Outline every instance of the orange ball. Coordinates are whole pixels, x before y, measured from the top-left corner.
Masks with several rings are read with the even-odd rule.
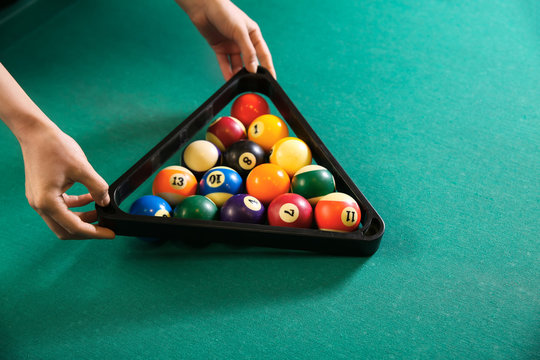
[[[289,137],[289,131],[286,123],[278,117],[270,114],[266,114],[258,117],[250,124],[248,131],[248,138],[262,147],[267,153],[277,141],[285,137]]]
[[[249,195],[253,196],[266,205],[279,195],[288,192],[290,187],[290,180],[288,175],[280,166],[269,163],[265,163],[255,167],[249,174],[246,180],[246,188]]]
[[[322,230],[340,232],[350,232],[356,230],[360,224],[361,212],[357,203],[352,197],[347,194],[339,192],[333,192],[321,198],[315,207],[315,217],[318,228]]]
[[[169,166],[161,170],[160,170],[154,179],[152,187],[152,191],[153,195],[159,196],[168,202],[173,208],[178,204],[183,201],[184,198],[195,194],[197,189],[197,180],[191,171],[184,167],[180,166]]]

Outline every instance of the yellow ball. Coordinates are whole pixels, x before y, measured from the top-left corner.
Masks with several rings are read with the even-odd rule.
[[[312,160],[312,155],[311,151],[305,142],[298,138],[294,137],[285,137],[276,142],[271,149],[270,162],[271,163],[281,166],[287,173],[291,177],[301,168],[310,164]]]
[[[289,131],[286,123],[278,117],[270,114],[266,114],[258,117],[250,124],[248,131],[248,138],[262,147],[265,151],[269,151],[277,141],[289,135]]]

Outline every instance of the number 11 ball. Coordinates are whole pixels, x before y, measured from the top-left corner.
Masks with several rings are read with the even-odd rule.
[[[360,224],[361,212],[357,202],[350,196],[344,193],[338,192],[334,192],[322,197],[317,204],[315,208],[315,217],[318,228],[322,230],[340,232],[350,232],[356,230]]]

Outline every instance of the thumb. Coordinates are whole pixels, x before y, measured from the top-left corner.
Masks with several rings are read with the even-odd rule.
[[[96,204],[100,206],[107,206],[110,202],[110,197],[108,191],[109,187],[107,183],[93,168],[89,163],[76,179],[73,180],[79,182],[85,186],[88,190]]]

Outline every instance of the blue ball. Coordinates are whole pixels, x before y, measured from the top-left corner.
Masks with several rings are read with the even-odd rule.
[[[155,216],[164,217],[170,217],[172,210],[171,206],[163,199],[157,196],[151,195],[146,195],[138,199],[132,204],[130,208],[129,213],[135,215]]]
[[[247,194],[238,194],[229,198],[222,207],[220,212],[221,220],[226,221],[248,223],[263,223],[265,219],[265,209],[263,204],[259,200],[252,196]]]
[[[231,168],[223,166],[219,166],[211,169],[204,174],[199,183],[199,194],[207,197],[215,203],[219,208],[232,196],[240,192],[242,188],[243,182],[242,178],[236,171]]]

